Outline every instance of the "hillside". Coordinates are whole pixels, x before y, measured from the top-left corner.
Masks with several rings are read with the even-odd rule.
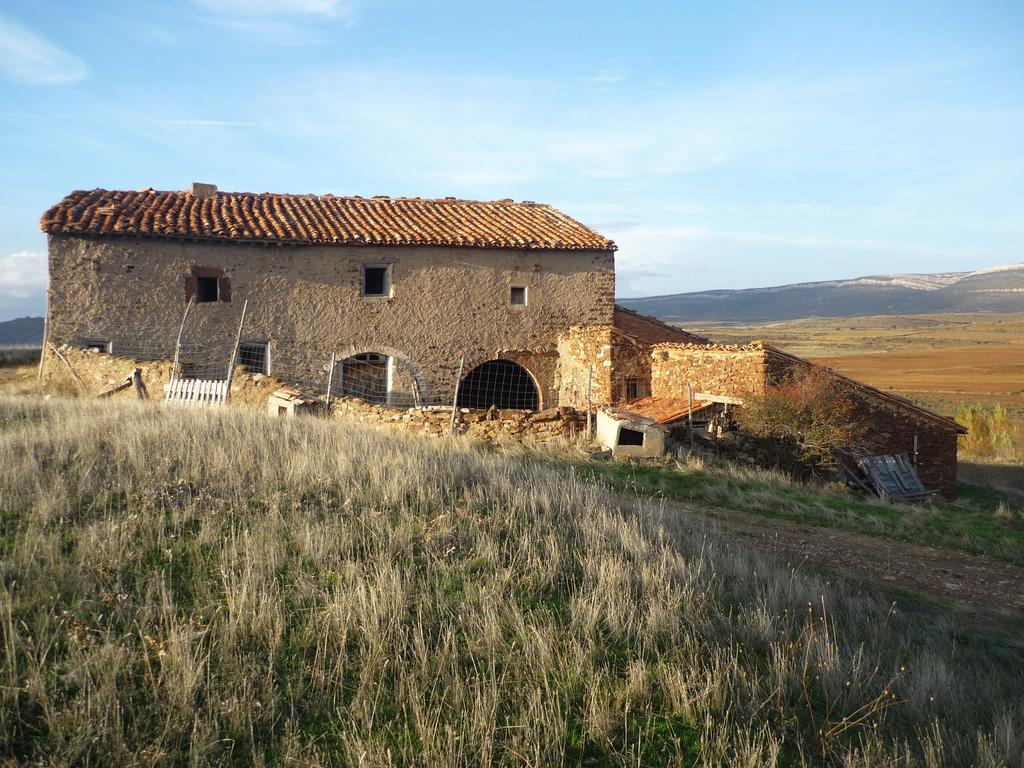
[[[0,322],[0,346],[11,345],[42,345],[44,319],[40,317],[24,317]]]
[[[850,317],[962,312],[1020,312],[1024,306],[1024,263],[971,272],[871,276],[847,280],[794,284],[775,287],[737,290],[719,290],[617,300],[625,307],[675,323],[689,323],[705,321],[728,322],[769,322],[814,317]]]
[[[0,754],[18,764],[365,765],[1021,765],[1020,653],[982,634],[993,628],[942,606],[899,599],[836,575],[821,576],[760,555],[716,531],[637,498],[628,508],[576,475],[521,455],[478,449],[466,441],[428,441],[313,419],[270,421],[263,415],[112,403],[0,399],[0,515],[0,631],[4,676],[0,708]]]

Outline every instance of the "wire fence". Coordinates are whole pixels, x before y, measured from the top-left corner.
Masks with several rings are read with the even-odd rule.
[[[361,352],[350,355],[275,339],[272,343],[248,339],[236,343],[232,338],[197,341],[186,336],[181,340],[116,337],[81,337],[72,342],[74,346],[114,356],[142,361],[177,360],[174,378],[224,381],[232,364],[249,374],[272,376],[287,384],[307,391],[323,399],[354,398],[373,404],[399,408],[422,407],[494,408],[536,411],[542,404],[541,392],[532,375],[518,363],[503,359],[486,361],[459,375],[460,361],[455,359],[431,368],[433,379],[441,383],[440,388],[431,385],[423,373],[401,357],[383,352]]]

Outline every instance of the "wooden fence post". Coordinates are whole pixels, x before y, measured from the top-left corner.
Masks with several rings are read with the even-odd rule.
[[[454,436],[455,434],[455,428],[458,396],[464,364],[464,357],[460,357],[460,361],[454,389],[450,422],[450,434]]]
[[[588,369],[588,376],[587,397],[586,401],[587,405],[587,436],[589,440],[592,436],[593,432],[592,392],[593,374],[593,366],[591,365]]]
[[[232,351],[227,373],[225,392],[225,402],[230,398],[230,389],[241,336],[247,307],[247,298],[243,303],[243,307],[234,345]]]
[[[179,365],[181,342],[184,326],[188,315],[194,301],[194,297],[190,297],[180,324],[175,346],[174,358],[169,378],[173,380],[179,376]]]
[[[326,398],[326,408],[330,410],[332,392],[333,378],[334,370],[336,366],[336,353],[332,352],[329,365]]]
[[[692,384],[688,382],[687,384],[688,398],[688,428],[690,449],[691,453],[694,449],[693,411],[693,393]]]
[[[48,341],[49,315],[50,292],[48,287],[46,293],[46,298],[43,335],[39,367],[37,378],[37,382],[41,384],[43,379],[44,365],[46,357],[46,348]]]

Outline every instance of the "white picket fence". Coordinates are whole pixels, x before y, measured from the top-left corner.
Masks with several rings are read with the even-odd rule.
[[[165,396],[165,403],[179,403],[191,406],[220,406],[226,402],[229,382],[222,380],[175,379],[164,386]]]

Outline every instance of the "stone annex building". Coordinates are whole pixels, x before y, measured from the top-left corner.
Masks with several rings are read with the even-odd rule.
[[[458,398],[463,406],[538,409],[563,406],[609,405],[645,397],[686,397],[687,388],[736,398],[764,391],[788,371],[812,365],[765,344],[728,348],[615,305],[615,243],[550,206],[529,202],[236,193],[220,192],[213,185],[195,184],[187,191],[74,191],[43,215],[40,227],[49,235],[49,342],[97,347],[116,356],[144,344],[151,357],[172,358],[187,306],[187,338],[230,350],[238,331],[242,300],[247,306],[240,351],[249,368],[299,383],[330,377],[332,391],[395,405],[451,401],[460,359],[465,360]],[[911,452],[917,441],[920,476],[927,486],[951,495],[955,485],[957,424],[899,397],[835,375],[855,396],[877,452]],[[332,354],[337,369],[325,371]]]

